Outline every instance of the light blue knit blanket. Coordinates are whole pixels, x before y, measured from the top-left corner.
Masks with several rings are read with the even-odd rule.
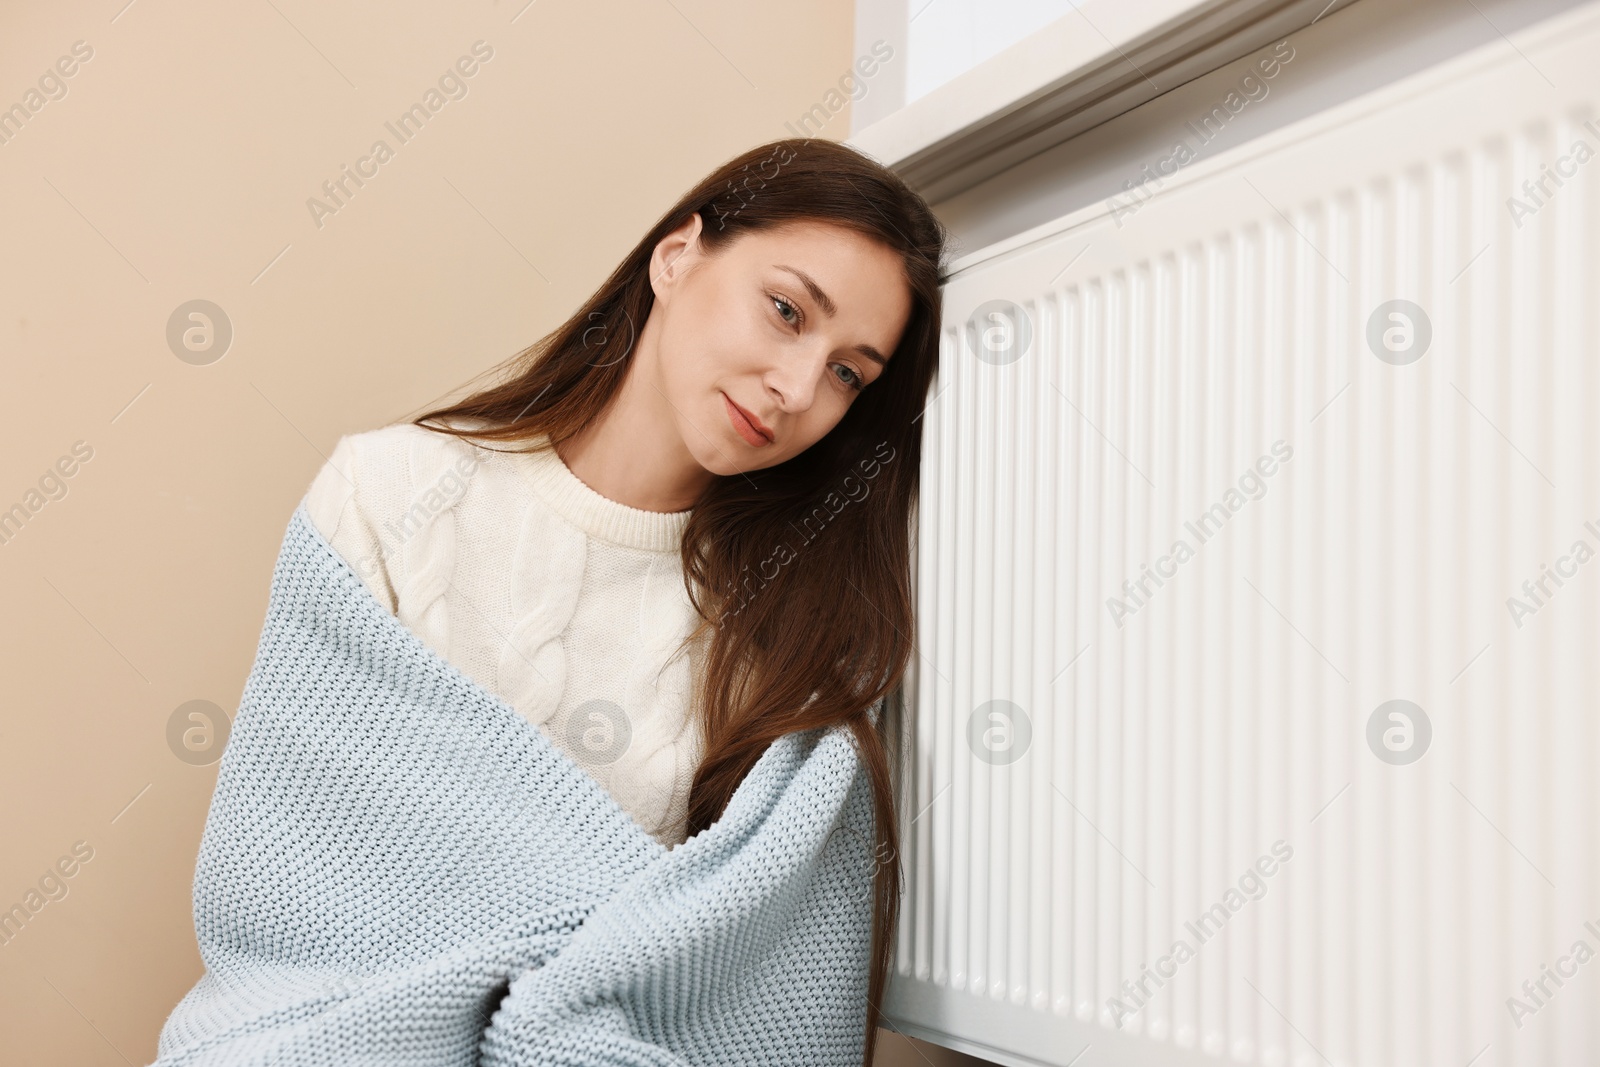
[[[436,654],[379,602],[310,521],[302,503],[292,515],[276,562],[263,632],[224,756],[198,856],[193,898],[196,933],[206,972],[174,1009],[159,1035],[158,1065],[586,1065],[859,1065],[864,1051],[870,948],[873,816],[869,786],[851,735],[841,727],[790,734],[769,747],[713,826],[669,851],[638,825],[597,782],[512,708]]]

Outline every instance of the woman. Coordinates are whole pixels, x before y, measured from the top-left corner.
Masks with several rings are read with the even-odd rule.
[[[834,142],[798,138],[761,146],[718,167],[670,209],[567,323],[511,361],[495,385],[409,421],[345,437],[306,495],[305,514],[383,606],[438,654],[533,723],[594,778],[643,829],[669,849],[713,825],[765,750],[785,734],[844,724],[869,779],[876,832],[865,1062],[873,1055],[898,900],[897,834],[880,704],[904,675],[912,650],[910,512],[918,484],[919,422],[936,368],[945,232],[922,200],[884,167]]]

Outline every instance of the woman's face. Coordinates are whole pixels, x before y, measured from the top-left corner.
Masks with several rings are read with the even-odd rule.
[[[854,231],[827,223],[803,221],[744,235],[709,257],[698,240],[702,220],[697,214],[658,244],[650,267],[656,300],[647,328],[657,326],[658,386],[689,452],[707,470],[720,476],[773,466],[797,455],[832,430],[861,391],[883,375],[908,320],[912,298],[899,253]]]

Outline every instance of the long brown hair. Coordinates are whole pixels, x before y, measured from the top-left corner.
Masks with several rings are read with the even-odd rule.
[[[687,591],[702,620],[694,635],[712,634],[697,686],[704,753],[691,787],[687,831],[692,835],[716,822],[734,791],[772,741],[793,731],[847,723],[871,782],[876,828],[872,952],[864,1064],[873,1058],[901,893],[888,715],[868,712],[897,689],[914,650],[910,517],[919,484],[920,422],[937,366],[947,233],[922,199],[893,172],[851,148],[823,139],[783,139],[749,150],[715,169],[660,218],[597,291],[559,328],[492,370],[502,381],[410,421],[438,432],[490,440],[518,441],[547,435],[553,448],[599,418],[617,394],[631,362],[636,331],[647,319],[655,300],[648,269],[655,245],[697,211],[702,218],[701,245],[711,255],[741,235],[806,220],[848,227],[900,253],[911,296],[910,319],[882,374],[856,398],[835,428],[802,453],[773,467],[716,478],[694,505],[683,535],[681,557]],[[465,420],[477,427],[431,424]]]

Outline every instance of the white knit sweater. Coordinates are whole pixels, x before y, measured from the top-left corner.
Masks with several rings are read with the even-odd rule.
[[[434,651],[522,714],[605,787],[641,826],[669,848],[685,839],[687,797],[703,743],[691,708],[708,634],[691,643],[686,654],[672,655],[699,620],[684,588],[678,545],[690,512],[663,513],[640,510],[606,498],[576,477],[555,452],[529,453],[527,443],[487,442],[487,448],[520,450],[506,455],[405,422],[343,437],[307,491],[309,517],[384,605]]]

